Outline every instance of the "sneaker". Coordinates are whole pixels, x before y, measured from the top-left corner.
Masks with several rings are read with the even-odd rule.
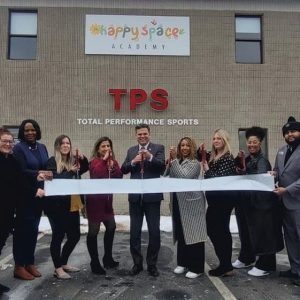
[[[270,273],[266,271],[259,269],[255,267],[252,268],[252,269],[248,271],[248,275],[254,276],[256,277],[260,277],[269,275]]]
[[[204,273],[196,273],[189,271],[188,271],[185,276],[186,278],[193,279],[198,277],[202,275]]]
[[[246,264],[242,262],[238,259],[236,261],[232,263],[232,266],[237,269],[240,269],[249,267],[253,265],[253,263]]]
[[[177,266],[174,270],[173,272],[176,274],[183,274],[187,269],[186,268],[181,266]]]

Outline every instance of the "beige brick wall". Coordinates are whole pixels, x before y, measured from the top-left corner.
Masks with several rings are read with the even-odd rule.
[[[277,148],[282,144],[281,128],[290,114],[300,119],[299,99],[300,57],[300,8],[294,1],[287,1],[285,6],[281,1],[266,1],[263,7],[259,1],[74,1],[0,1],[0,77],[1,125],[17,125],[25,118],[32,117],[41,124],[43,139],[51,154],[55,137],[63,132],[71,137],[74,146],[79,148],[89,157],[94,142],[99,136],[108,135],[113,139],[117,159],[122,163],[128,147],[135,143],[134,130],[132,126],[78,125],[77,118],[175,118],[194,118],[200,121],[199,126],[152,126],[152,140],[167,146],[174,145],[183,136],[189,135],[196,139],[197,143],[204,142],[209,145],[213,130],[219,126],[229,131],[232,137],[232,146],[235,154],[238,150],[238,129],[256,125],[268,128],[269,138],[269,158],[273,165]],[[84,30],[86,14],[168,15],[190,16],[191,36],[191,57],[84,55]],[[33,61],[15,61],[7,60],[8,8],[38,8],[38,59]],[[235,64],[234,13],[263,14],[264,64]],[[108,92],[108,88],[141,88],[149,92],[158,87],[166,89],[169,93],[169,108],[163,112],[153,111],[149,105],[142,105],[133,112],[129,111],[128,96],[120,113],[113,110],[113,100]],[[126,196],[115,196],[116,214],[127,210]],[[163,211],[167,213],[167,200]]]

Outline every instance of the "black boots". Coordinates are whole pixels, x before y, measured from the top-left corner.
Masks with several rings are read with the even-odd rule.
[[[107,274],[106,273],[106,272],[101,265],[99,261],[98,255],[97,236],[92,236],[91,238],[88,234],[87,239],[87,245],[88,251],[90,255],[91,259],[91,264],[90,262],[91,269],[94,274],[103,275]]]
[[[118,261],[114,261],[112,257],[113,256],[107,257],[106,254],[103,258],[103,262],[104,268],[108,269],[111,268],[115,268],[119,266],[119,262]]]
[[[99,259],[95,260],[91,260],[91,264],[90,262],[91,269],[94,274],[103,275],[107,274],[106,273],[106,272],[101,265],[99,261]]]
[[[98,274],[104,274],[106,273],[99,261],[98,254],[97,235],[95,236],[89,236],[88,234],[87,239],[87,246],[91,259],[91,264],[90,262],[91,268],[93,273]],[[108,269],[111,268],[115,268],[119,266],[119,262],[113,260],[112,255],[112,246],[113,236],[111,237],[112,236],[106,234],[105,236],[104,243],[104,248],[105,254],[103,258],[103,262],[104,268]]]

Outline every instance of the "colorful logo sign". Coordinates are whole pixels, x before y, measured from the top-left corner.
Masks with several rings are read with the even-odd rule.
[[[128,55],[155,55],[186,56],[190,56],[190,40],[189,17],[141,16],[107,15],[86,15],[85,46],[85,54],[105,54]]]

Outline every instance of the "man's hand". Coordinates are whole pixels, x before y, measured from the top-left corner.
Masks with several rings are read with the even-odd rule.
[[[280,196],[287,192],[286,188],[282,187],[278,187],[272,191],[279,196]]]

